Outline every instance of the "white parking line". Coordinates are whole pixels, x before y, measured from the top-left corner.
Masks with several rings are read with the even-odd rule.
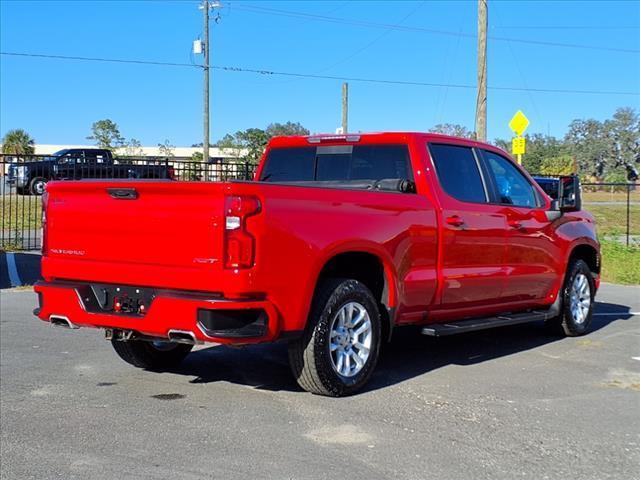
[[[6,262],[7,262],[9,278],[11,286],[14,287],[21,286],[22,284],[18,272],[16,265],[14,253],[6,253]]]
[[[640,315],[640,312],[605,312],[601,313],[594,313],[595,316],[620,316],[629,315],[631,316]]]

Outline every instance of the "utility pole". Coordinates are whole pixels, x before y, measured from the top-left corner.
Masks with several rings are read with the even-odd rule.
[[[478,43],[477,66],[477,92],[476,115],[475,123],[476,127],[476,139],[480,141],[486,141],[487,111],[487,65],[486,61],[487,45],[487,0],[478,0]]]
[[[204,96],[203,101],[204,105],[203,112],[204,128],[203,151],[203,161],[205,164],[209,162],[209,135],[210,131],[209,122],[209,57],[210,50],[209,35],[209,0],[203,0],[202,6],[204,19],[204,30],[203,34],[204,38],[204,63],[203,67],[204,77]]]
[[[348,83],[345,81],[342,85],[342,133],[345,134],[348,132]]]

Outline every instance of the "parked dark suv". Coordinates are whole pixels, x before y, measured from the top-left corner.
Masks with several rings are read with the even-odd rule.
[[[124,164],[115,159],[111,151],[104,149],[65,149],[55,152],[52,156],[30,161],[10,164],[8,174],[8,184],[16,186],[18,194],[42,195],[47,182],[51,180],[75,180],[93,178],[132,178],[136,179],[145,178],[173,178],[173,168],[164,164],[152,165],[144,165]]]

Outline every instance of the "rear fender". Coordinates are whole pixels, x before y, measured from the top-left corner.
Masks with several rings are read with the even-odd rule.
[[[303,312],[302,319],[302,328],[305,327],[322,270],[333,259],[339,255],[350,253],[365,253],[373,255],[382,263],[384,278],[384,285],[382,293],[381,303],[386,307],[389,317],[391,330],[395,322],[396,307],[398,303],[398,278],[393,261],[388,252],[379,245],[372,242],[355,241],[332,246],[326,249],[318,256],[318,260],[313,267],[310,277],[313,281],[309,282],[305,288],[304,298],[308,299]]]

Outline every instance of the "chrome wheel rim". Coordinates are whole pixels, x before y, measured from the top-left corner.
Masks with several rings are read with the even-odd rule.
[[[570,308],[573,319],[576,324],[583,324],[587,318],[590,309],[591,301],[591,297],[590,286],[587,277],[580,272],[574,279],[570,292]]]
[[[340,308],[332,320],[330,335],[330,353],[333,369],[340,375],[346,377],[353,377],[361,371],[369,359],[372,341],[372,325],[370,317],[365,307],[357,302],[349,302]]]
[[[37,195],[41,195],[44,193],[45,187],[45,183],[47,183],[43,181],[39,181],[35,183],[34,188],[35,191]]]

